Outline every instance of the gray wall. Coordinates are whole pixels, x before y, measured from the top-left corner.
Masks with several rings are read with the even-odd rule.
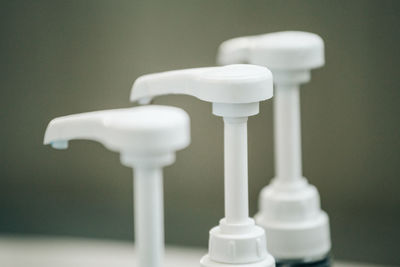
[[[0,232],[5,233],[65,235],[117,239],[131,239],[133,235],[131,170],[120,165],[118,155],[107,151],[100,144],[80,141],[72,143],[69,151],[56,151],[42,145],[43,135],[48,121],[56,116],[87,111],[131,106],[128,99],[131,84],[141,74],[181,68],[214,65],[217,45],[231,37],[285,30],[304,30],[320,34],[326,42],[326,66],[313,72],[312,82],[302,87],[302,111],[304,174],[320,191],[323,207],[330,215],[335,257],[343,259],[400,265],[399,241],[400,130],[399,49],[400,1],[335,1],[319,0],[297,1],[210,1],[1,1],[0,82],[0,146]],[[159,97],[156,103],[181,107],[191,114],[193,141],[190,148],[178,153],[176,164],[165,169],[166,241],[174,245],[207,246],[208,231],[223,215],[223,131],[221,119],[211,115],[211,105],[189,97]],[[257,211],[258,192],[273,177],[272,100],[261,104],[261,114],[249,119],[249,174],[251,215]]]

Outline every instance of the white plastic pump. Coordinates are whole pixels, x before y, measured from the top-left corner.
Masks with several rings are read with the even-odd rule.
[[[212,102],[213,114],[224,118],[224,155],[225,217],[220,221],[220,225],[210,230],[209,253],[201,259],[201,265],[208,267],[226,266],[267,267],[275,266],[273,257],[267,252],[265,232],[261,227],[256,226],[253,220],[248,216],[248,176],[247,153],[247,116],[257,115],[259,111],[259,102],[271,98],[273,94],[272,85],[272,75],[266,67],[247,65],[229,65],[231,66],[189,69],[172,71],[142,76],[135,81],[131,93],[131,101],[147,102],[156,96],[171,94],[182,94],[191,95],[208,102]]]
[[[275,167],[276,175],[272,182],[261,191],[259,202],[260,210],[256,217],[256,222],[266,229],[268,240],[268,249],[277,261],[289,260],[313,261],[325,258],[331,248],[328,215],[320,209],[320,199],[317,189],[308,183],[302,175],[300,117],[300,106],[299,85],[310,81],[310,70],[324,65],[324,42],[318,35],[312,33],[289,31],[231,39],[222,43],[218,52],[218,64],[247,63],[261,65],[269,68],[273,72],[275,86],[274,109]]]
[[[44,144],[50,144],[57,149],[67,149],[68,141],[74,139],[81,139],[94,140],[103,144],[106,148],[120,153],[122,164],[134,168],[134,180],[135,231],[138,260],[138,267],[163,267],[164,245],[163,197],[162,167],[171,164],[175,161],[175,152],[188,146],[190,142],[190,122],[187,113],[177,107],[155,106],[150,106],[122,109],[109,110],[79,114],[56,118],[50,122],[45,133]]]

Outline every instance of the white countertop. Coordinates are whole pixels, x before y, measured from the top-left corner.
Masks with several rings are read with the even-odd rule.
[[[120,241],[113,241],[77,238],[37,237],[26,237],[0,236],[0,266],[5,267],[72,267],[107,267],[111,266],[116,267],[130,267],[135,266],[134,261],[134,247],[133,243]],[[188,248],[172,246],[167,246],[166,251],[166,262],[165,267],[181,267],[199,266],[199,259],[206,253],[206,249],[202,248]],[[378,267],[378,265],[374,265],[344,262],[335,262],[334,267]]]

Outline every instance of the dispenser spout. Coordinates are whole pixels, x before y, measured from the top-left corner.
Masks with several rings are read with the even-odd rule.
[[[64,150],[68,148],[68,141],[66,140],[57,140],[59,141],[54,141],[49,144],[53,147],[52,148],[60,150]]]
[[[99,142],[104,143],[104,130],[106,129],[105,122],[108,118],[114,114],[123,111],[121,110],[109,110],[105,111],[91,112],[66,116],[55,118],[49,124],[46,130],[44,140],[44,144],[49,144],[56,149],[64,149],[68,148],[68,141],[75,139],[83,139],[99,141]]]

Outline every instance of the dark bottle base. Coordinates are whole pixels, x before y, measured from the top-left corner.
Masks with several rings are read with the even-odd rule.
[[[330,257],[326,257],[326,258],[320,260],[307,262],[291,261],[281,261],[277,260],[276,265],[276,267],[331,267],[331,261]]]

